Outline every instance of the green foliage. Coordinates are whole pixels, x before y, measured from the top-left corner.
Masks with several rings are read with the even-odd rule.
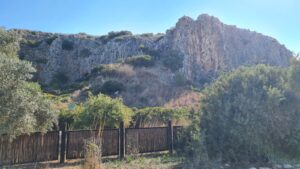
[[[13,47],[16,43],[14,38],[9,38],[10,32],[0,31],[4,36],[0,38],[3,38],[5,42],[1,42],[0,47],[0,134],[8,134],[12,138],[24,133],[29,133],[37,131],[41,131],[44,132],[52,126],[56,119],[55,115],[52,110],[50,101],[43,94],[38,84],[29,82],[35,70],[29,62],[19,60],[16,55],[18,47]]]
[[[177,52],[175,51],[171,51],[169,52],[164,52],[161,57],[162,58],[162,62],[164,66],[172,70],[172,71],[176,71],[183,67],[183,56]]]
[[[82,113],[80,113],[79,117],[76,123],[77,123],[78,128],[97,129],[102,126],[103,129],[103,127],[107,127],[111,128],[114,127],[118,127],[119,123],[124,120],[125,125],[129,125],[129,123],[131,120],[132,114],[133,114],[131,109],[124,105],[121,99],[113,99],[108,96],[101,94],[100,94],[96,96],[89,96],[89,98],[87,101],[84,105],[84,109]]]
[[[294,58],[291,63],[291,64],[290,68],[288,72],[289,80],[289,88],[293,91],[299,96],[300,96],[300,75],[299,77],[300,73],[300,61],[295,58]]]
[[[62,49],[65,50],[73,50],[74,46],[74,43],[71,41],[67,40],[63,40],[62,43]]]
[[[75,129],[79,129],[81,128],[76,128],[76,123],[78,123],[80,114],[83,112],[84,108],[81,104],[79,104],[71,103],[75,105],[75,107],[71,109],[69,108],[71,107],[65,108],[60,110],[59,115],[59,121],[67,124],[67,126],[69,130]]]
[[[205,147],[204,140],[201,135],[201,128],[200,123],[202,114],[199,111],[191,110],[189,114],[188,113],[188,118],[191,123],[187,126],[182,129],[182,130],[178,131],[177,137],[174,138],[175,142],[176,152],[183,155],[183,156],[187,157],[188,163],[197,166],[201,165],[201,163],[205,163],[208,160],[206,154],[207,153]]]
[[[0,27],[0,53],[2,53],[8,56],[16,56],[17,52],[19,48],[20,47],[16,44],[19,38],[15,33],[7,31],[4,29]]]
[[[108,65],[101,65],[93,69],[92,69],[91,73],[94,75],[110,76],[114,76],[118,74],[118,68],[115,66],[111,64],[106,64]]]
[[[106,43],[111,40],[114,39],[122,40],[124,38],[122,37],[128,36],[132,36],[132,33],[129,31],[121,31],[117,32],[109,32],[108,35],[101,36],[99,39],[104,43]]]
[[[132,66],[125,64],[104,64],[106,65],[101,65],[93,69],[92,68],[91,74],[92,76],[96,76],[100,75],[106,77],[114,77],[119,78],[126,77],[130,77],[135,75],[135,71],[134,71]]]
[[[148,108],[139,109],[135,111],[134,122],[136,127],[141,126],[147,124],[154,124],[159,123],[168,124],[166,123],[170,120],[176,121],[186,119],[188,112],[188,110],[183,108],[179,109],[175,109],[159,107],[146,107]]]
[[[34,40],[27,40],[26,43],[29,47],[35,48],[39,46],[41,46],[39,45],[43,42],[42,41]]]
[[[133,34],[129,31],[121,31],[117,32],[109,32],[108,35],[108,39],[113,39],[117,37],[124,36],[130,36]]]
[[[125,90],[125,86],[120,82],[115,80],[108,80],[110,81],[106,81],[102,86],[100,91],[105,94],[112,95],[116,93],[116,92],[120,92],[124,90]]]
[[[292,80],[299,79],[300,74],[292,73],[293,71],[298,72],[299,69],[292,66],[290,72],[291,80],[287,75],[287,69],[283,69],[261,65],[251,67],[243,67],[231,73],[224,74],[204,90],[205,98],[202,103],[203,105],[203,115],[201,119],[201,128],[205,136],[206,147],[209,157],[214,158],[222,158],[226,161],[236,162],[244,160],[250,161],[280,160],[284,158],[292,158],[300,156],[300,144],[299,146],[300,138],[299,134],[300,129],[299,122],[300,117],[299,106],[299,98],[292,89],[286,87],[294,85],[288,85]]]
[[[127,58],[126,57],[125,63],[132,65],[135,67],[150,67],[154,65],[155,63],[153,58],[149,55],[138,55],[140,56],[135,56]]]
[[[50,37],[46,39],[45,40],[48,45],[51,45],[53,41],[57,38],[57,36],[53,36],[51,37]]]

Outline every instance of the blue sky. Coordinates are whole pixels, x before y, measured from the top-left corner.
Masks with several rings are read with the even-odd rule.
[[[111,31],[129,30],[134,33],[163,32],[173,26],[181,16],[185,15],[194,18],[203,13],[206,13],[217,17],[223,22],[227,24],[236,25],[241,28],[246,28],[252,30],[274,37],[294,52],[300,52],[300,0],[0,0],[1,7],[0,14],[0,25],[9,28],[18,28],[45,31],[48,32],[73,33],[84,32],[95,35],[101,35]]]

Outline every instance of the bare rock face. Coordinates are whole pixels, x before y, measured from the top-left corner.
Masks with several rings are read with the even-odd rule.
[[[196,81],[207,75],[213,74],[221,70],[231,70],[243,65],[250,65],[262,63],[278,66],[287,66],[292,55],[290,51],[280,44],[274,39],[252,31],[241,29],[221,23],[217,18],[205,14],[199,16],[196,21],[188,17],[182,17],[177,23],[175,28],[168,30],[164,39],[164,45],[180,52],[184,55],[183,67],[182,70],[189,80]]]
[[[20,56],[25,59],[33,62],[37,67],[39,74],[39,79],[44,83],[49,83],[55,74],[64,74],[68,79],[71,82],[81,79],[92,72],[90,71],[101,64],[105,64],[117,62],[118,60],[137,55],[142,54],[141,43],[145,46],[148,45],[159,36],[152,37],[134,36],[129,32],[120,32],[118,33],[100,37],[96,37],[83,34],[70,35],[42,33],[38,32],[25,31],[21,31],[25,42],[21,43],[21,47]]]
[[[152,35],[154,34],[133,35],[129,32],[125,31],[114,33],[99,37],[82,34],[71,35],[57,34],[20,30],[12,30],[17,32],[22,36],[24,40],[21,44],[20,58],[32,61],[38,70],[38,79],[45,84],[50,83],[54,76],[59,73],[63,74],[71,82],[85,78],[96,67],[102,64],[114,63],[121,59],[137,55],[144,54],[154,55],[157,60],[163,59],[168,52],[175,51],[182,56],[182,66],[179,70],[191,82],[198,83],[204,78],[210,76],[214,76],[221,70],[228,71],[236,68],[241,65],[250,65],[262,63],[278,66],[287,66],[292,55],[290,51],[280,44],[274,39],[255,32],[223,24],[216,18],[205,14],[199,16],[196,20],[186,17],[182,17],[177,23],[175,27],[169,30],[164,34]]]

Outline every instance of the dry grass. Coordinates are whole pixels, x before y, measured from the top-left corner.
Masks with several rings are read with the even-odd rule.
[[[201,93],[192,91],[185,91],[178,97],[171,100],[167,103],[164,106],[164,107],[171,108],[185,107],[189,107],[197,110],[200,109],[201,97],[202,97]]]
[[[178,169],[183,168],[182,165],[183,159],[180,157],[176,157],[170,156],[166,154],[158,154],[160,155],[136,156],[127,156],[125,160],[119,161],[121,160],[111,159],[102,159],[102,161],[104,161],[101,166],[101,169]],[[70,160],[64,164],[50,163],[34,164],[22,165],[4,168],[2,169],[82,169],[82,165],[83,161],[77,160]]]
[[[85,159],[84,157],[83,163],[81,167],[83,169],[102,169],[101,164],[101,142],[99,145],[96,140],[97,139],[93,139],[89,140],[86,140],[85,145]]]

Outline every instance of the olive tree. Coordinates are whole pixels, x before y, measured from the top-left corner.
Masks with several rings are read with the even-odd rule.
[[[21,134],[34,132],[37,131],[45,131],[50,128],[51,128],[56,119],[54,112],[52,111],[50,101],[45,97],[37,83],[29,82],[35,70],[29,62],[20,60],[16,55],[18,48],[16,40],[18,39],[13,33],[0,29],[0,134],[6,134],[12,138]]]

